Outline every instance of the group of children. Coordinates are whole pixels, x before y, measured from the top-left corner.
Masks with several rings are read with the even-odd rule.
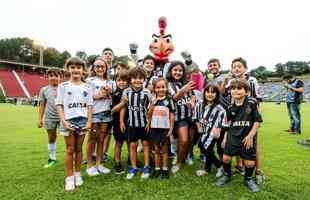
[[[244,183],[253,192],[259,191],[257,184],[262,182],[263,175],[260,170],[259,153],[257,146],[257,131],[262,120],[259,110],[260,93],[256,79],[246,75],[247,68],[246,61],[241,58],[233,59],[231,73],[227,76],[220,74],[220,61],[212,58],[208,63],[208,73],[213,75],[205,75],[205,84],[203,89],[197,87],[199,83],[192,77],[203,76],[202,72],[198,69],[187,71],[186,65],[180,61],[171,61],[166,73],[155,71],[155,59],[151,56],[146,56],[141,66],[130,69],[124,64],[118,64],[113,68],[105,56],[97,58],[93,64],[88,68],[82,60],[76,57],[69,58],[65,64],[65,70],[69,75],[66,81],[60,71],[52,69],[47,72],[49,85],[41,89],[40,93],[39,120],[39,127],[45,127],[48,134],[48,145],[49,159],[46,168],[56,163],[56,130],[59,125],[60,134],[64,136],[66,146],[65,161],[66,174],[65,185],[65,190],[70,191],[83,184],[81,173],[82,157],[82,149],[85,136],[87,135],[87,175],[93,176],[110,173],[110,169],[105,166],[103,160],[105,142],[112,131],[115,140],[114,149],[115,173],[120,174],[125,172],[121,158],[122,146],[125,141],[128,151],[128,172],[125,178],[132,179],[140,170],[142,179],[159,177],[163,179],[169,178],[170,171],[174,174],[181,170],[183,164],[193,157],[193,147],[197,143],[200,149],[201,157],[204,163],[204,168],[196,171],[197,176],[207,175],[211,170],[212,165],[216,166],[218,179],[215,185],[222,186],[231,180],[231,160],[234,155],[237,159],[237,169],[244,172]],[[143,147],[143,168],[137,158],[139,142]],[[175,155],[173,166],[169,167],[169,158],[170,154]],[[251,178],[256,171],[256,182]],[[217,150],[218,155],[214,155],[215,145]]]

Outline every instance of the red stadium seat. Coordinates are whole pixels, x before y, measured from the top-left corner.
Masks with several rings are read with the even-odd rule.
[[[39,94],[40,89],[48,84],[48,80],[44,77],[44,75],[34,72],[23,72],[17,71],[17,73],[27,90],[31,97],[38,96]]]
[[[10,69],[4,68],[0,68],[0,81],[3,87],[5,95],[8,97],[26,97],[26,95],[23,90],[16,78]]]

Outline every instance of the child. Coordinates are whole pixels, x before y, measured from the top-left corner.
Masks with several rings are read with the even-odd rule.
[[[124,133],[127,125],[128,139],[130,146],[130,152],[131,168],[130,168],[126,178],[131,179],[136,175],[138,171],[137,166],[137,143],[140,138],[143,142],[144,166],[141,178],[149,178],[151,170],[150,165],[148,136],[146,132],[145,128],[147,124],[147,109],[149,105],[151,98],[151,94],[149,90],[143,88],[143,83],[146,77],[145,71],[141,67],[136,67],[131,69],[129,73],[130,83],[130,87],[124,90],[122,99],[123,98],[127,106],[123,108],[120,113],[120,127],[122,132]],[[127,109],[128,115],[128,119],[126,124],[125,122],[125,113]]]
[[[52,166],[56,163],[56,136],[57,138],[56,131],[57,127],[59,127],[59,118],[56,107],[55,102],[57,91],[58,84],[61,82],[61,72],[56,69],[51,69],[47,71],[47,75],[49,83],[49,85],[41,88],[39,95],[39,122],[38,127],[40,128],[44,127],[48,134],[48,150],[49,158],[47,164],[43,168],[48,168]]]
[[[234,103],[228,108],[228,119],[230,122],[230,126],[227,133],[225,135],[223,142],[224,149],[223,162],[224,176],[219,179],[216,183],[217,186],[222,186],[229,182],[231,178],[231,162],[232,156],[239,155],[243,160],[245,165],[245,169],[244,182],[251,192],[258,192],[259,189],[255,182],[251,179],[255,168],[256,151],[257,139],[257,132],[259,127],[262,120],[260,113],[258,111],[257,103],[255,99],[247,96],[250,91],[248,83],[242,79],[235,79],[231,81],[231,92],[232,98]]]
[[[116,77],[119,73],[126,72],[129,70],[129,66],[126,64],[122,62],[117,62],[117,63],[114,68],[115,68],[115,72],[116,74],[114,78],[115,81]]]
[[[231,66],[231,74],[232,72],[231,78],[236,78],[244,80],[248,82],[249,86],[249,91],[248,96],[249,96],[256,99],[258,103],[262,102],[262,91],[255,77],[250,76],[246,73],[248,68],[246,60],[240,57],[233,59]],[[256,154],[256,167],[255,171],[256,177],[256,182],[261,185],[264,181],[265,177],[261,169],[261,162],[259,146],[258,146]],[[225,102],[232,102],[230,89],[231,91],[230,82],[232,79],[229,80],[229,76],[227,82],[227,78],[223,81],[227,83],[225,87],[224,86],[226,94],[225,97],[229,100]],[[243,164],[242,159],[238,159],[238,156],[237,159],[237,164],[236,169],[238,173],[243,173]]]
[[[112,86],[112,81],[108,79],[107,70],[107,66],[106,62],[101,59],[97,59],[94,63],[91,68],[91,77],[87,79],[87,83],[89,84],[92,91],[94,103],[92,113],[92,126],[93,128],[89,135],[88,139],[87,156],[87,162],[88,166],[86,171],[89,176],[95,176],[101,173],[106,174],[110,173],[110,169],[106,168],[101,162],[103,155],[103,144],[108,131],[112,121],[111,110],[112,98],[111,100]],[[93,162],[92,155],[96,148],[96,168]]]
[[[60,134],[64,136],[66,147],[65,162],[66,172],[67,176],[65,180],[65,190],[68,191],[74,190],[76,186],[81,186],[83,182],[81,175],[82,147],[85,135],[91,127],[92,121],[92,114],[93,96],[90,87],[82,81],[83,72],[86,71],[86,65],[80,58],[75,57],[67,59],[65,67],[70,73],[70,80],[59,85],[57,92],[56,104],[61,123],[60,130]],[[74,169],[73,164],[75,167],[75,172],[73,173]]]
[[[204,90],[203,95],[204,100],[203,101],[203,111],[201,116],[200,114],[199,120],[202,126],[203,131],[203,135],[201,137],[199,142],[199,146],[201,150],[205,156],[205,163],[204,170],[199,170],[196,172],[197,176],[202,176],[208,174],[211,170],[212,163],[218,169],[217,172],[216,177],[220,177],[222,174],[222,164],[220,160],[216,157],[214,153],[214,149],[217,139],[220,137],[221,129],[228,127],[227,122],[226,113],[225,109],[221,106],[219,101],[220,97],[220,93],[219,89],[216,85],[212,84],[207,84]]]
[[[155,170],[151,177],[155,178],[160,176],[165,179],[169,178],[168,163],[168,138],[172,135],[174,120],[174,113],[175,109],[173,101],[168,95],[167,97],[168,91],[168,85],[167,81],[163,78],[159,78],[153,82],[153,86],[155,94],[155,99],[153,100],[148,112],[148,126],[147,126],[150,131],[150,141],[152,141],[155,146]],[[162,170],[160,166],[161,157],[162,152]]]
[[[194,88],[194,82],[191,81],[185,84],[186,78],[185,67],[183,63],[178,61],[173,61],[175,62],[171,62],[170,67],[167,74],[167,79],[169,83],[168,87],[173,99],[176,104],[176,109],[174,113],[175,117],[174,130],[176,134],[178,139],[177,152],[177,161],[175,165],[171,169],[172,173],[178,172],[181,166],[184,162],[188,152],[189,136],[189,129],[191,113],[192,104],[194,99],[192,97],[194,96],[192,91]]]
[[[146,80],[144,82],[143,87],[149,89],[152,93],[153,89],[153,85],[152,82],[158,78],[158,76],[156,76],[154,72],[155,66],[155,60],[152,56],[148,55],[143,59],[143,69],[145,70],[146,74]]]
[[[116,74],[116,91],[113,93],[112,98],[112,103],[113,109],[112,107],[113,121],[113,133],[115,141],[114,152],[115,168],[116,174],[120,174],[124,173],[124,169],[121,163],[121,151],[123,143],[128,140],[126,132],[124,133],[121,132],[120,127],[119,111],[121,110],[124,105],[120,105],[123,92],[128,86],[129,79],[128,72],[121,72]],[[128,118],[128,113],[126,113],[125,120],[126,122]],[[128,151],[129,153],[129,145],[127,144]]]

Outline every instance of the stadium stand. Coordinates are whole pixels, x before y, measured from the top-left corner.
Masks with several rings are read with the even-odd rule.
[[[4,91],[4,95],[8,97],[27,97],[25,93],[11,70],[7,68],[1,68],[0,71],[0,82]]]
[[[42,87],[47,85],[48,84],[48,80],[42,75],[34,72],[27,72],[17,71],[17,73],[19,77],[23,83],[28,92],[31,97],[38,96],[38,94],[40,90]]]

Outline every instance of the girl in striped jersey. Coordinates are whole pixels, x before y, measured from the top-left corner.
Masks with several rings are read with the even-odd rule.
[[[175,117],[175,123],[174,130],[178,138],[177,155],[177,160],[176,165],[172,167],[171,172],[175,173],[179,170],[181,166],[184,161],[188,151],[189,135],[189,130],[190,120],[193,104],[195,100],[195,96],[194,96],[192,91],[194,88],[194,82],[191,81],[185,84],[186,78],[185,67],[183,63],[178,61],[173,61],[175,62],[171,62],[170,67],[167,74],[167,79],[169,83],[168,89],[173,98],[173,99],[176,104],[176,109],[174,113]]]
[[[143,69],[145,70],[146,74],[146,79],[143,84],[143,87],[149,89],[152,93],[153,91],[153,84],[152,84],[154,80],[158,79],[158,75],[157,77],[154,72],[155,68],[155,59],[150,55],[148,55],[144,57],[143,62]]]
[[[202,127],[203,133],[199,141],[199,146],[201,150],[206,156],[204,169],[196,171],[197,176],[207,175],[210,171],[213,163],[218,170],[217,171],[216,177],[220,177],[222,174],[222,164],[220,160],[216,157],[214,152],[214,148],[216,141],[220,136],[221,129],[228,127],[226,112],[224,108],[219,104],[220,93],[219,89],[216,85],[212,84],[208,84],[205,88],[203,94],[203,111],[199,117],[199,121]]]
[[[108,79],[107,68],[107,63],[102,59],[97,59],[94,63],[91,69],[91,77],[86,80],[86,81],[90,86],[92,90],[94,103],[92,120],[93,122],[93,128],[89,135],[88,139],[87,154],[87,162],[88,166],[86,171],[89,176],[95,176],[101,173],[105,174],[110,173],[110,169],[104,167],[101,163],[103,155],[103,147],[104,141],[107,135],[110,128],[112,119],[111,115],[111,111],[112,99],[111,97],[113,81]],[[93,162],[92,155],[96,148],[96,166]]]

